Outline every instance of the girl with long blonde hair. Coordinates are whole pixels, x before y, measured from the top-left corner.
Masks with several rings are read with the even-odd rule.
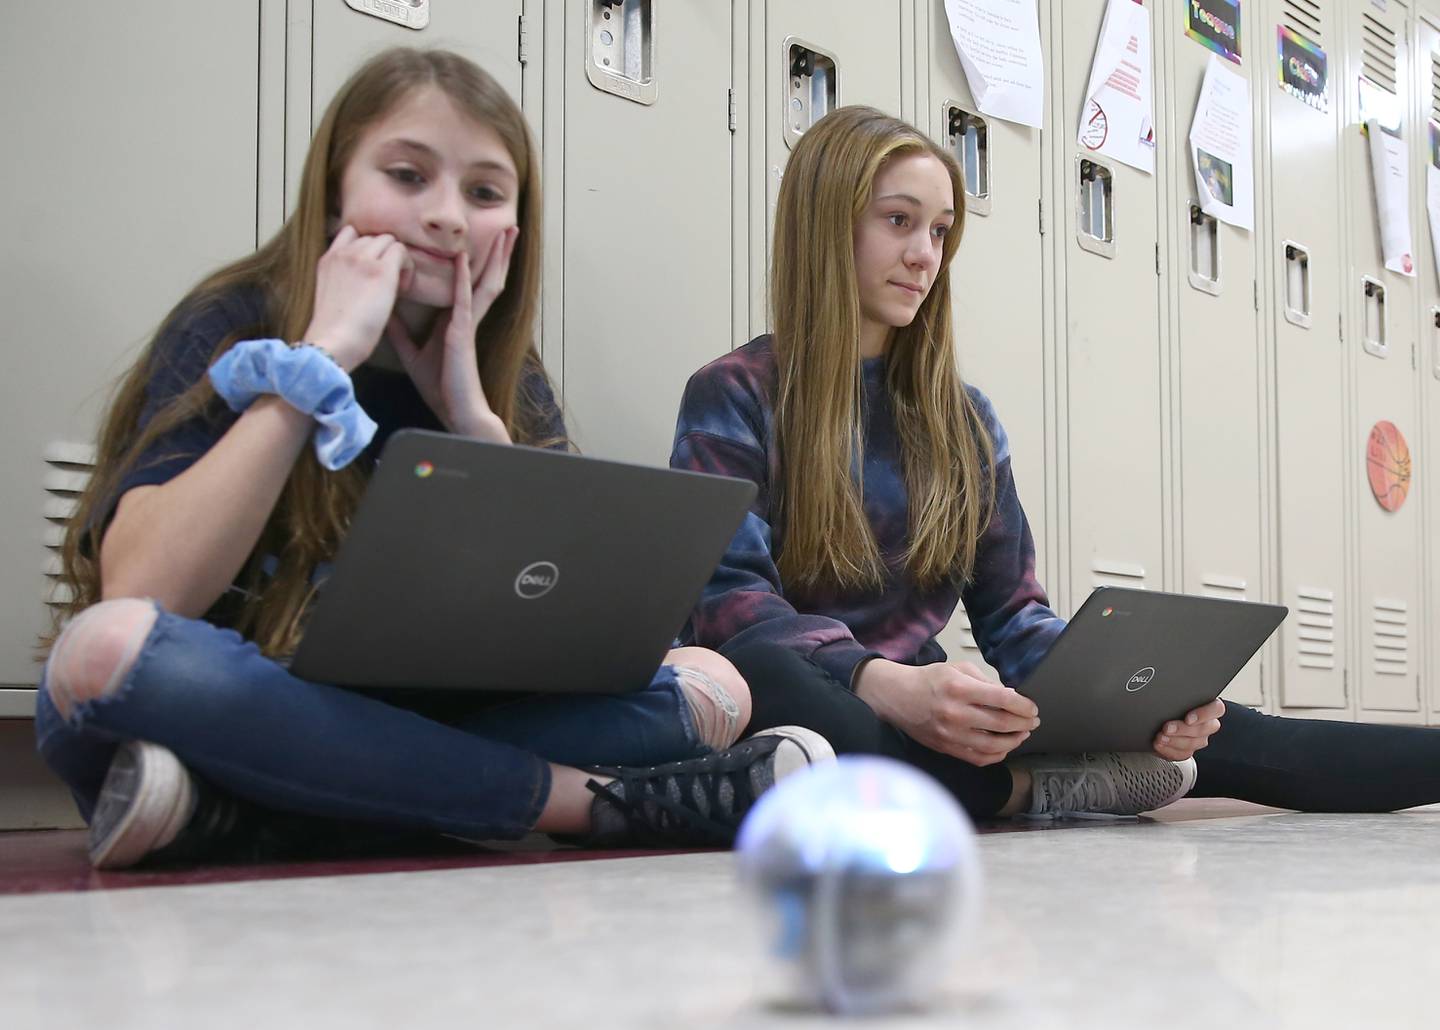
[[[330,835],[342,824],[508,838],[538,829],[608,842],[725,842],[757,793],[786,771],[829,752],[823,740],[804,730],[768,734],[734,745],[749,713],[746,685],[727,661],[698,647],[674,651],[646,689],[607,697],[486,704],[471,697],[386,699],[299,680],[284,667],[386,437],[411,425],[506,444],[566,447],[565,427],[533,345],[541,266],[539,164],[522,114],[502,88],[477,66],[450,52],[395,49],[371,59],[342,87],[321,121],[307,157],[294,215],[260,251],[207,277],[176,306],[119,387],[101,430],[97,471],[69,528],[63,566],[74,600],[50,652],[39,693],[36,724],[39,752],[70,786],[90,827],[91,861],[102,868],[233,853],[269,841]],[[601,776],[578,766],[615,765]]]
[[[759,487],[756,500],[692,615],[687,637],[728,656],[752,690],[752,730],[788,722],[817,729],[840,751],[883,753],[917,764],[948,785],[972,815],[1139,814],[1192,794],[1312,810],[1381,811],[1440,801],[1440,737],[1427,730],[1276,718],[1217,700],[1160,727],[1150,753],[1010,757],[1044,715],[1013,687],[1024,682],[1064,627],[1035,576],[1035,546],[1017,495],[1006,434],[988,398],[962,380],[956,361],[949,266],[959,242],[965,212],[962,173],[952,156],[911,125],[868,107],[847,107],[828,114],[803,134],[786,168],[776,210],[770,291],[773,330],[695,373],[682,399],[671,465],[752,479]],[[991,683],[970,663],[948,661],[936,638],[962,601],[981,651],[1002,682]]]

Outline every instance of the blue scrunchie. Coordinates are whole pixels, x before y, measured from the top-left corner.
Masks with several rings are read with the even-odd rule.
[[[256,339],[241,341],[225,352],[208,371],[215,390],[234,412],[243,412],[262,394],[277,394],[294,408],[313,417],[318,424],[314,441],[317,458],[324,467],[332,471],[345,467],[367,447],[378,427],[357,403],[351,377],[325,352],[311,344],[292,347],[280,339]]]

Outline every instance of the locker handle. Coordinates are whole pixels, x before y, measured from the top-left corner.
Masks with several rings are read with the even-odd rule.
[[[1220,237],[1217,219],[1203,211],[1198,205],[1191,203],[1188,207],[1190,232],[1189,247],[1189,268],[1188,281],[1193,288],[1214,295],[1220,295],[1222,289]]]
[[[1115,254],[1115,234],[1113,172],[1107,166],[1087,158],[1077,157],[1077,242],[1081,248],[1104,257],[1113,258]]]
[[[782,116],[783,136],[787,146],[792,149],[808,128],[839,105],[838,64],[836,56],[822,48],[794,37],[788,37],[782,45],[784,84]]]
[[[1363,306],[1363,330],[1361,334],[1362,346],[1365,351],[1373,356],[1384,358],[1389,355],[1386,287],[1381,281],[1369,276],[1362,276]]]
[[[977,113],[969,111],[951,101],[942,106],[942,121],[946,128],[946,145],[962,167],[967,215],[989,216],[991,209],[991,169],[988,119]]]
[[[1437,331],[1432,340],[1432,372],[1436,379],[1440,379],[1440,307],[1433,307],[1431,311],[1432,322]]]
[[[585,66],[587,79],[599,90],[647,106],[655,102],[658,90],[655,74],[654,0],[588,0],[585,4],[586,31]]]
[[[1282,244],[1284,260],[1284,315],[1286,320],[1302,328],[1311,328],[1311,289],[1310,256],[1307,248],[1293,241],[1286,241]]]

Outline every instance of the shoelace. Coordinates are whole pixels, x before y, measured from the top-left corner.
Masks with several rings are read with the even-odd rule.
[[[732,791],[729,808],[731,813],[747,811],[754,800],[749,774],[751,761],[747,753],[736,754],[732,751],[729,756],[740,761],[722,766],[708,759],[700,760],[701,764],[714,764],[714,768],[660,775],[658,768],[621,773],[616,779],[623,789],[616,791],[614,783],[602,785],[591,779],[586,785],[591,792],[603,797],[623,813],[629,828],[639,842],[654,844],[676,843],[675,830],[682,828],[691,832],[695,841],[728,844],[734,840],[735,827],[717,820],[700,809],[696,796],[697,792],[708,802],[708,812],[719,813],[724,807],[720,793],[722,783],[728,781]]]
[[[1050,803],[1047,807],[1046,815],[1086,816],[1109,815],[1103,809],[1115,806],[1117,799],[1114,789],[1108,777],[1087,766],[1072,778],[1064,773],[1056,773],[1045,776],[1041,784]]]

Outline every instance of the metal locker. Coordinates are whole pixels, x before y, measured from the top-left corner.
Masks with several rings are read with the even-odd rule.
[[[1436,489],[1436,478],[1440,473],[1440,329],[1440,261],[1434,251],[1426,203],[1429,171],[1440,177],[1440,152],[1431,142],[1431,133],[1440,134],[1440,2],[1422,3],[1418,21],[1416,56],[1410,78],[1416,101],[1416,143],[1409,153],[1416,217],[1417,292],[1418,296],[1417,371],[1420,387],[1423,434],[1414,463],[1416,479],[1409,503],[1420,501],[1424,559],[1424,581],[1421,585],[1421,617],[1415,622],[1420,631],[1420,671],[1429,723],[1440,722],[1440,638],[1435,627],[1440,606],[1440,495]]]
[[[5,689],[34,685],[40,671],[33,658],[37,635],[49,625],[45,602],[54,595],[61,527],[87,477],[97,425],[112,384],[125,370],[171,308],[205,273],[252,250],[256,242],[262,7],[261,0],[219,5],[142,1],[125,5],[86,5],[83,13],[39,5],[10,9],[0,44],[0,85],[11,100],[0,109],[0,125],[9,153],[28,159],[8,162],[1,221],[11,244],[0,255],[0,302],[10,328],[5,444],[0,449],[0,473],[12,488],[0,540],[0,716],[30,714],[34,693]]]
[[[558,39],[564,51],[547,57],[563,66],[563,104],[546,105],[547,139],[563,141],[563,183],[552,183],[549,218],[559,247],[547,265],[560,264],[561,278],[547,277],[547,291],[563,290],[559,327],[546,320],[547,365],[562,385],[571,434],[587,454],[659,465],[667,464],[682,390],[692,372],[733,347],[731,279],[734,214],[729,96],[732,85],[732,6],[574,0],[546,7],[547,35]],[[557,362],[556,340],[564,343]]]
[[[1261,180],[1267,230],[1265,259],[1274,349],[1273,427],[1280,600],[1292,610],[1281,629],[1280,704],[1286,708],[1346,709],[1347,617],[1345,482],[1343,465],[1344,359],[1340,336],[1342,271],[1338,123],[1343,97],[1336,69],[1340,54],[1339,5],[1315,0],[1274,0],[1266,5],[1260,45],[1267,55],[1260,75],[1266,131]]]
[[[1106,5],[1102,0],[1059,0],[1051,5],[1055,110],[1050,118],[1058,134],[1054,172],[1059,193],[1054,231],[1057,278],[1057,373],[1061,388],[1060,451],[1062,546],[1069,572],[1068,599],[1072,611],[1099,585],[1156,588],[1163,586],[1165,477],[1159,288],[1160,266],[1157,177],[1082,148],[1075,140]],[[1153,74],[1156,111],[1164,101],[1164,77]]]
[[[752,0],[750,8],[751,137],[750,224],[750,334],[755,335],[767,329],[766,292],[771,230],[779,186],[790,149],[806,127],[835,106],[864,104],[901,117],[906,65],[902,63],[902,11],[899,3],[875,3],[868,0]]]
[[[917,0],[918,104],[920,127],[953,152],[966,172],[966,218],[962,241],[951,267],[954,319],[962,375],[990,397],[1006,428],[1018,490],[1037,543],[1037,573],[1048,586],[1047,565],[1048,394],[1043,306],[1028,301],[1043,288],[1044,266],[1040,217],[1043,177],[1040,130],[981,114],[970,93],[941,0]],[[963,607],[938,638],[951,657],[982,664]]]
[[[1419,442],[1417,331],[1417,278],[1387,269],[1382,248],[1369,134],[1361,130],[1367,118],[1392,125],[1406,147],[1424,144],[1411,111],[1408,5],[1393,0],[1386,6],[1347,7],[1343,155],[1350,223],[1344,292],[1347,315],[1346,351],[1351,372],[1354,417],[1344,439],[1350,456],[1349,491],[1355,517],[1355,588],[1351,600],[1355,614],[1353,629],[1360,711],[1406,712],[1421,720],[1418,646],[1421,579],[1419,497],[1405,497],[1411,475],[1409,441]],[[1409,191],[1400,198],[1409,208],[1412,272],[1416,221]]]
[[[486,0],[482,3],[438,3],[428,0],[407,4],[361,0],[314,0],[298,5],[291,0],[287,48],[290,54],[287,81],[287,182],[291,183],[290,206],[311,133],[337,90],[366,59],[391,46],[407,46],[450,49],[476,62],[499,81],[518,103],[522,100],[521,53],[523,0]]]
[[[1157,55],[1164,54],[1165,80],[1174,85],[1164,114],[1158,117],[1170,168],[1162,198],[1170,244],[1170,262],[1177,271],[1168,281],[1172,350],[1171,385],[1177,445],[1176,517],[1179,552],[1179,591],[1240,601],[1264,599],[1262,544],[1264,530],[1262,337],[1258,310],[1257,233],[1220,221],[1202,210],[1195,180],[1189,136],[1213,50],[1187,35],[1186,11],[1177,5],[1164,5],[1156,10]],[[1261,20],[1252,5],[1243,5],[1239,37],[1241,64],[1214,56],[1221,69],[1243,75],[1250,84],[1253,111],[1259,69],[1269,68],[1270,46],[1258,30]],[[1224,693],[1228,699],[1257,707],[1267,701],[1261,686],[1262,655],[1255,656]]]

